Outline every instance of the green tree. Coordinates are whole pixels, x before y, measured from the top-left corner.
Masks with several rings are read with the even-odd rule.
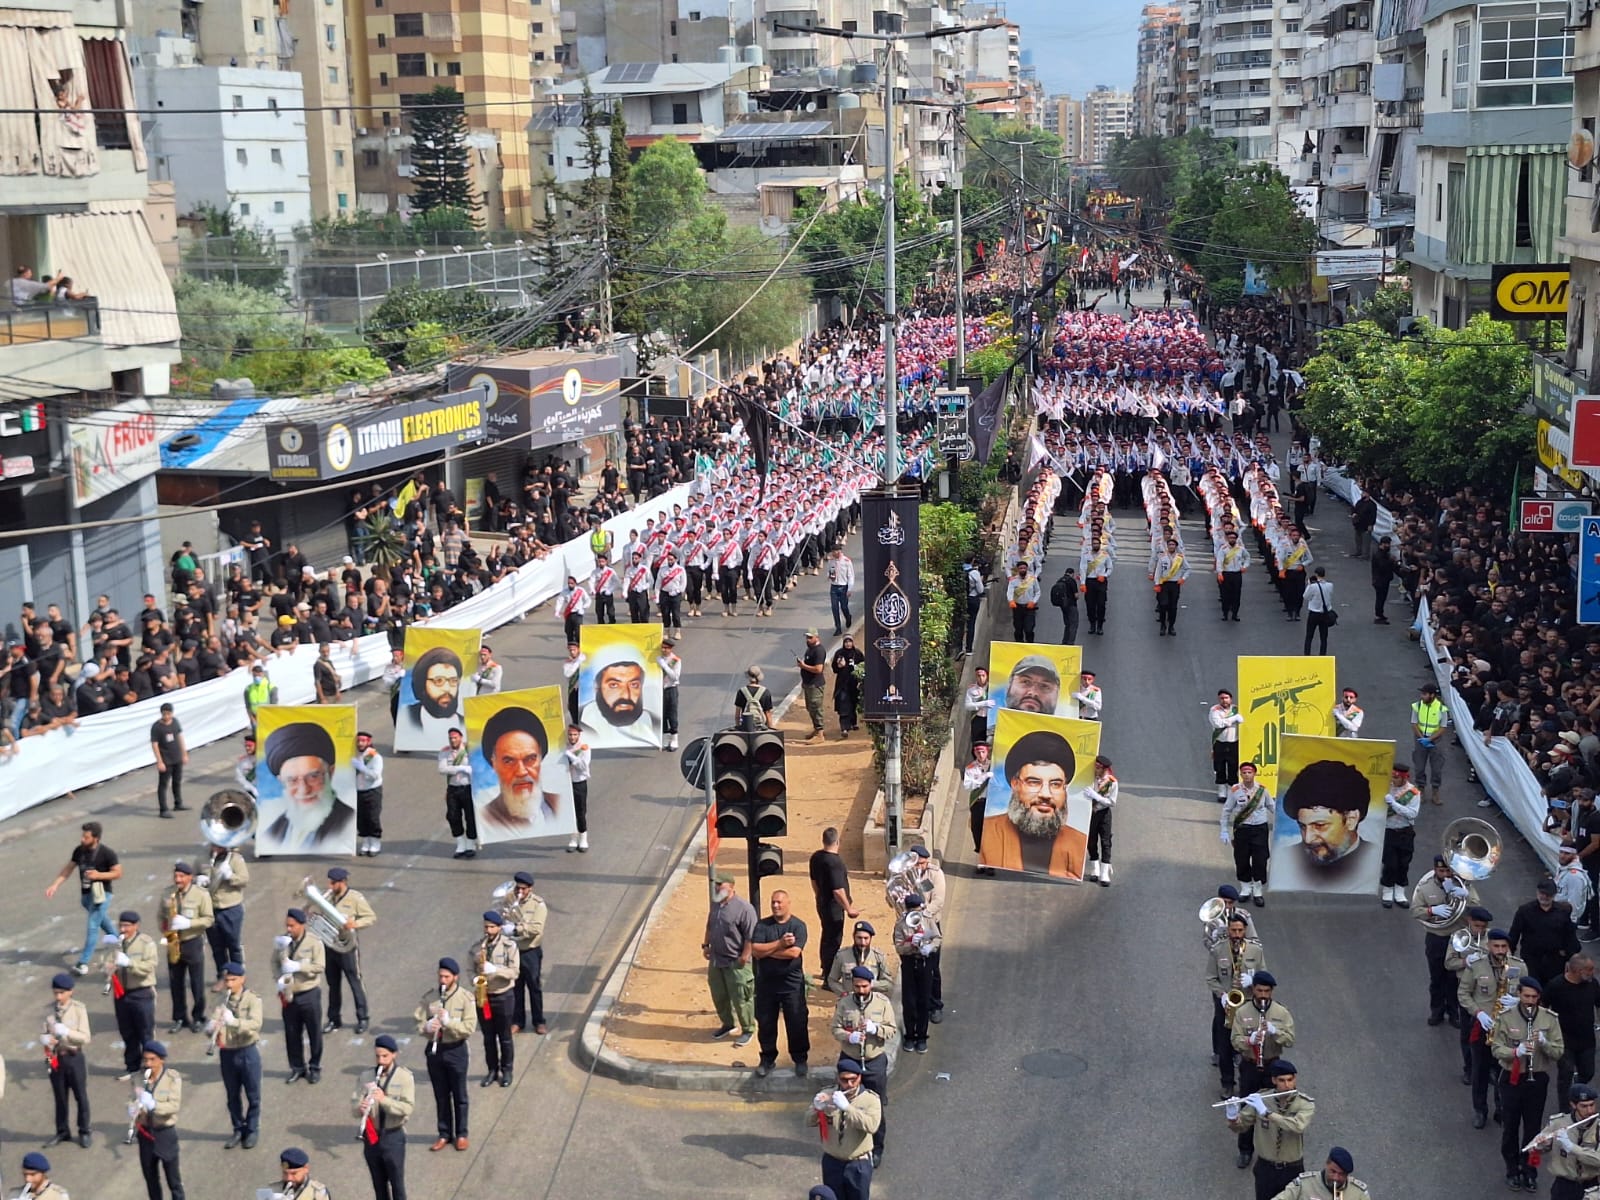
[[[462,94],[452,87],[441,85],[417,97],[410,111],[412,139],[412,161],[415,172],[411,206],[424,214],[445,206],[476,214],[479,204],[472,188],[467,142],[468,126]]]
[[[1246,261],[1260,266],[1273,288],[1293,289],[1309,282],[1311,259],[1317,244],[1316,223],[1303,214],[1284,175],[1266,163],[1232,167],[1212,166],[1197,169],[1179,199],[1167,234],[1173,251],[1196,267],[1209,283],[1241,279]]]
[[[634,163],[630,174],[634,197],[636,237],[643,242],[691,218],[702,206],[707,189],[703,174],[691,148],[674,137],[668,136],[653,143],[643,151]]]
[[[464,342],[475,344],[488,340],[497,326],[511,319],[512,314],[500,308],[484,294],[472,288],[445,290],[426,289],[418,281],[410,281],[390,291],[363,328],[363,337],[374,354],[395,365],[420,365],[408,359],[410,332],[416,326],[433,324]]]
[[[1031,196],[1047,190],[1056,176],[1063,150],[1062,139],[1054,133],[1014,122],[1001,122],[983,113],[970,113],[964,121],[968,142],[964,178],[969,186],[976,184],[1006,196],[1014,195],[1019,183],[1019,171]]]
[[[1378,288],[1372,297],[1361,303],[1358,309],[1358,318],[1376,323],[1386,332],[1392,335],[1399,333],[1401,320],[1412,316],[1412,293],[1409,287],[1402,283],[1386,283]]]
[[[812,263],[815,290],[819,293],[835,293],[852,306],[860,302],[876,307],[884,289],[883,241],[884,204],[882,196],[869,192],[861,202],[837,204],[812,220],[818,205],[825,203],[823,192],[804,190],[798,194],[790,228],[805,233],[798,252]],[[902,307],[909,305],[919,284],[925,279],[939,253],[934,214],[904,175],[895,177],[897,302]]]
[[[229,210],[201,204],[194,212],[205,221],[206,236],[204,240],[186,249],[183,255],[183,274],[207,281],[226,281],[245,286],[259,293],[278,294],[284,290],[286,279],[284,261],[270,232],[261,223],[244,223]],[[258,293],[255,303],[260,308],[262,301]]]

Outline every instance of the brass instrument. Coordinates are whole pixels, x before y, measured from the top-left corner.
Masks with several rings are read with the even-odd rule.
[[[516,882],[508,880],[500,884],[493,890],[491,907],[501,915],[503,922],[510,923],[509,919],[520,914],[521,905],[516,895]]]
[[[1227,991],[1223,997],[1224,1019],[1225,1026],[1230,1028],[1235,1014],[1245,1003],[1248,997],[1242,988],[1235,987]]]
[[[1228,902],[1218,896],[1207,901],[1200,907],[1197,915],[1204,925],[1203,938],[1206,949],[1211,951],[1226,934],[1227,921],[1223,914],[1228,911]]]
[[[920,893],[920,888],[914,874],[914,869],[919,857],[908,850],[893,857],[886,866],[885,896],[887,901],[896,912],[903,915],[906,911],[905,901],[912,895]]]
[[[166,945],[167,959],[169,966],[179,963],[182,954],[179,933],[171,927],[171,919],[177,915],[178,905],[176,889],[174,888],[167,895],[163,903],[163,935]]]
[[[133,1145],[135,1138],[140,1114],[142,1110],[139,1101],[140,1094],[148,1087],[151,1077],[151,1072],[148,1068],[143,1071],[141,1080],[133,1086],[133,1092],[129,1110],[130,1122],[124,1140],[124,1145]]]
[[[1450,941],[1450,948],[1460,955],[1464,955],[1470,950],[1480,950],[1484,948],[1480,939],[1473,934],[1470,928],[1463,927],[1452,934]]]
[[[244,844],[255,834],[258,818],[257,802],[245,792],[234,789],[227,789],[212,794],[204,804],[199,815],[200,830],[203,840],[209,844],[230,849]]]
[[[1465,888],[1471,883],[1488,879],[1497,866],[1503,850],[1503,838],[1497,829],[1487,821],[1473,817],[1463,817],[1452,821],[1443,832],[1441,852],[1446,860],[1452,877]],[[1449,913],[1441,918],[1428,914],[1420,921],[1426,930],[1441,931],[1460,920],[1469,904],[1469,895],[1465,892],[1448,900]]]
[[[228,1007],[225,1001],[216,1006],[210,1015],[205,1030],[209,1037],[206,1053],[207,1056],[214,1056],[222,1044],[225,1026],[224,1014]]]
[[[480,1010],[488,1003],[488,976],[485,970],[487,937],[477,945],[475,952],[475,964],[479,973],[474,975],[472,982],[473,986],[475,1002]]]
[[[329,949],[341,953],[351,953],[357,946],[356,932],[345,928],[346,917],[327,896],[323,891],[314,885],[308,875],[302,882],[302,891],[310,907],[308,914],[308,927],[311,933]]]
[[[354,1094],[352,1098],[356,1105],[357,1114],[356,1141],[365,1141],[365,1128],[374,1103],[374,1094],[378,1089],[376,1078],[367,1082],[362,1090]],[[375,1076],[382,1068],[375,1068]]]

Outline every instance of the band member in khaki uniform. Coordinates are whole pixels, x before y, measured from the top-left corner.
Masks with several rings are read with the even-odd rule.
[[[24,1195],[30,1200],[68,1200],[68,1193],[49,1179],[50,1165],[48,1159],[41,1153],[35,1151],[24,1155],[21,1166],[25,1188]]]
[[[179,861],[173,868],[173,884],[163,896],[163,931],[168,941],[169,984],[173,1008],[173,1017],[167,1033],[175,1034],[187,1028],[198,1033],[205,1018],[204,956],[206,931],[215,920],[210,895],[203,887],[194,886],[195,873],[190,863]],[[177,942],[177,957],[173,956],[169,943],[175,935]],[[185,981],[190,995],[186,1003]]]
[[[934,859],[926,846],[919,844],[912,847],[910,852],[915,856],[913,874],[922,893],[924,914],[937,925],[942,926],[946,895],[946,880],[941,864]],[[943,1000],[942,995],[941,949],[936,947],[928,958],[931,980],[929,1021],[934,1024],[942,1023]]]
[[[473,948],[477,974],[485,977],[487,994],[480,1017],[488,1073],[480,1083],[483,1088],[497,1082],[503,1087],[510,1087],[513,1076],[514,1051],[511,1031],[514,990],[520,968],[520,956],[514,938],[515,928],[497,910],[487,910],[482,914],[485,930],[484,938]]]
[[[1260,941],[1246,935],[1249,927],[1247,914],[1240,909],[1226,923],[1227,936],[1213,947],[1208,955],[1206,981],[1213,998],[1212,1033],[1213,1063],[1219,1067],[1221,1087],[1224,1096],[1233,1094],[1235,1074],[1229,1027],[1230,1016],[1225,1001],[1229,991],[1237,989],[1248,995],[1255,973],[1266,968],[1264,949]]]
[[[1454,1000],[1456,981],[1444,964],[1450,938],[1454,932],[1466,924],[1465,908],[1456,920],[1445,922],[1455,902],[1464,896],[1467,907],[1479,904],[1479,899],[1473,886],[1456,878],[1443,855],[1434,855],[1432,871],[1418,882],[1413,891],[1409,911],[1414,920],[1426,924],[1425,955],[1430,974],[1430,1014],[1427,1023],[1435,1026],[1447,1019],[1454,1021],[1459,1019]]]
[[[1517,1003],[1496,1016],[1491,1035],[1491,1051],[1502,1068],[1500,1089],[1503,1118],[1501,1154],[1506,1166],[1508,1185],[1537,1191],[1537,1170],[1521,1147],[1532,1141],[1543,1125],[1548,1090],[1564,1048],[1563,1036],[1556,1015],[1539,1004],[1543,989],[1541,982],[1525,975],[1518,981]]]
[[[211,990],[220,993],[225,989],[224,968],[229,961],[243,963],[242,928],[245,911],[243,904],[245,891],[249,883],[249,870],[246,861],[237,849],[211,845],[209,859],[196,882],[210,893],[214,919],[206,934],[211,950],[217,978]]]
[[[836,1065],[836,1085],[817,1094],[807,1115],[807,1124],[821,1130],[823,1155],[821,1165],[823,1182],[839,1200],[869,1200],[872,1175],[872,1135],[882,1120],[881,1105],[876,1095],[862,1086],[862,1065],[857,1059],[842,1057]]]
[[[470,1060],[470,1038],[477,1027],[477,1014],[472,995],[459,986],[460,967],[455,959],[446,956],[438,961],[438,988],[425,995],[415,1011],[418,1035],[428,1038],[425,1061],[436,1105],[438,1137],[429,1149],[437,1152],[451,1145],[462,1152],[468,1148],[468,1095],[466,1086]]]
[[[180,1171],[178,1134],[176,1124],[182,1098],[182,1080],[180,1075],[166,1066],[167,1050],[162,1042],[152,1041],[144,1046],[144,1080],[129,1108],[138,1145],[140,1166],[145,1180],[149,1200],[162,1200],[161,1177],[163,1173],[171,1200],[184,1200],[185,1194]]]
[[[328,981],[328,1015],[323,1031],[332,1032],[342,1026],[343,981],[348,979],[354,1003],[357,1021],[355,1028],[357,1034],[365,1033],[369,1022],[369,1009],[361,973],[359,941],[348,953],[326,948],[325,958]],[[348,887],[348,869],[333,866],[327,873],[329,884],[326,897],[344,918],[343,928],[353,934],[374,924],[378,918],[363,894]]]
[[[280,1153],[280,1166],[282,1173],[281,1193],[286,1200],[332,1200],[328,1188],[310,1177],[309,1157],[305,1151],[297,1147],[290,1147]]]
[[[1494,916],[1488,909],[1476,905],[1467,910],[1467,928],[1471,941],[1465,949],[1458,952],[1453,941],[1447,950],[1444,965],[1458,979],[1458,1040],[1462,1062],[1462,1086],[1470,1086],[1472,1082],[1475,1046],[1486,1040],[1469,1012],[1459,1004],[1459,982],[1466,967],[1485,958],[1488,954],[1487,933]],[[1478,1029],[1477,1035],[1473,1036],[1473,1029]],[[1512,978],[1520,977],[1520,971]]]
[[[856,966],[850,971],[851,993],[840,998],[835,1005],[831,1028],[832,1034],[845,1054],[857,1056],[862,1064],[862,1082],[864,1087],[878,1097],[882,1111],[878,1126],[873,1134],[872,1162],[874,1167],[881,1166],[886,1130],[888,1058],[887,1049],[898,1033],[892,1001],[888,996],[875,990],[876,976],[870,967]]]
[[[1474,1111],[1473,1128],[1482,1129],[1487,1123],[1488,1092],[1491,1084],[1495,1087],[1494,1105],[1496,1118],[1501,1117],[1500,1071],[1491,1052],[1490,1037],[1498,1014],[1515,1006],[1517,984],[1526,972],[1525,963],[1510,954],[1508,934],[1503,929],[1488,930],[1486,952],[1461,956],[1463,965],[1459,975],[1458,999],[1465,1020],[1477,1029],[1476,1037],[1469,1035],[1469,1049],[1471,1056],[1471,1094]]]
[[[892,941],[901,960],[902,1000],[905,1039],[904,1049],[922,1054],[927,1051],[928,1026],[931,1019],[932,973],[927,961],[939,948],[943,938],[937,923],[922,917],[922,895],[914,893],[903,900],[906,910],[896,921]]]
[[[1329,1152],[1328,1159],[1321,1171],[1302,1173],[1272,1200],[1370,1200],[1370,1193],[1365,1183],[1352,1177],[1353,1157],[1342,1147],[1334,1146]]]
[[[90,1028],[85,1005],[73,998],[74,977],[65,971],[54,975],[51,985],[55,998],[44,1012],[41,1043],[44,1048],[55,1106],[56,1136],[49,1145],[73,1141],[69,1120],[68,1092],[76,1099],[78,1142],[87,1149],[92,1143],[92,1131],[87,1089],[86,1051],[90,1041]]]
[[[869,968],[874,974],[873,990],[887,996],[892,991],[892,979],[887,956],[871,944],[876,931],[868,921],[858,919],[853,926],[852,944],[840,950],[830,968],[826,982],[827,988],[839,997],[852,993],[851,975],[852,969],[859,966]]]
[[[107,965],[118,1031],[123,1044],[124,1073],[118,1080],[127,1083],[142,1067],[142,1047],[154,1035],[155,1015],[155,986],[158,968],[158,955],[155,940],[141,931],[139,913],[129,910],[119,914],[119,941],[107,949]]]
[[[1254,972],[1248,1000],[1234,1012],[1231,1029],[1231,1047],[1239,1055],[1238,1076],[1239,1095],[1246,1095],[1259,1090],[1269,1082],[1265,1067],[1294,1045],[1295,1033],[1292,1015],[1284,1005],[1273,999],[1277,979],[1265,969]],[[1247,1166],[1253,1153],[1254,1131],[1253,1126],[1240,1133],[1238,1166],[1242,1169]]]
[[[1581,1200],[1586,1190],[1600,1181],[1600,1126],[1595,1119],[1599,1094],[1589,1085],[1578,1083],[1569,1088],[1570,1113],[1556,1113],[1545,1126],[1535,1144],[1552,1176],[1551,1200]]]
[[[275,939],[273,969],[284,1018],[286,1048],[290,1069],[286,1082],[291,1084],[302,1077],[314,1084],[320,1081],[323,1044],[321,980],[325,971],[325,948],[322,942],[307,932],[307,915],[301,908],[287,910],[285,921],[286,932]]]
[[[540,1036],[548,1032],[544,1011],[541,980],[542,964],[542,938],[548,915],[547,903],[533,891],[533,876],[520,870],[513,877],[511,894],[505,902],[505,917],[514,930],[513,936],[519,953],[519,970],[513,991],[512,1033],[530,1028]]]
[[[357,1100],[357,1115],[362,1118],[363,1155],[373,1184],[375,1200],[406,1200],[405,1180],[405,1125],[415,1106],[415,1085],[412,1073],[397,1063],[398,1043],[385,1033],[374,1040],[375,1069],[373,1077]]]
[[[214,1042],[208,1053],[218,1052],[232,1132],[223,1148],[254,1148],[258,1137],[261,1100],[260,1089],[262,1069],[258,1042],[264,1019],[265,1007],[260,997],[246,988],[244,966],[232,961],[223,967],[225,997],[213,1010],[207,1029]]]
[[[1297,1068],[1287,1060],[1277,1059],[1268,1066],[1272,1087],[1249,1094],[1237,1103],[1231,1102],[1224,1108],[1229,1127],[1239,1134],[1242,1143],[1245,1130],[1254,1130],[1258,1156],[1254,1165],[1255,1200],[1270,1200],[1303,1171],[1303,1136],[1315,1112],[1314,1101],[1297,1091]]]

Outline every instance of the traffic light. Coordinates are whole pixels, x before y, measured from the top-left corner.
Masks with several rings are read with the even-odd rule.
[[[753,861],[756,879],[782,874],[783,870],[783,855],[781,847],[766,843],[758,843]]]
[[[712,789],[717,805],[717,832],[720,837],[744,839],[757,836],[752,826],[750,769],[751,761],[750,734],[737,730],[727,730],[712,735],[710,752]]]
[[[752,814],[751,821],[755,837],[778,837],[787,834],[786,800],[787,796],[784,734],[775,730],[761,730],[749,734],[749,780]]]

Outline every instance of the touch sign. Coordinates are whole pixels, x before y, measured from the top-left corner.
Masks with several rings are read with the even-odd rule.
[[[1525,533],[1572,534],[1580,532],[1583,519],[1590,516],[1593,510],[1591,502],[1584,500],[1551,500],[1530,498],[1520,500],[1519,529]]]

